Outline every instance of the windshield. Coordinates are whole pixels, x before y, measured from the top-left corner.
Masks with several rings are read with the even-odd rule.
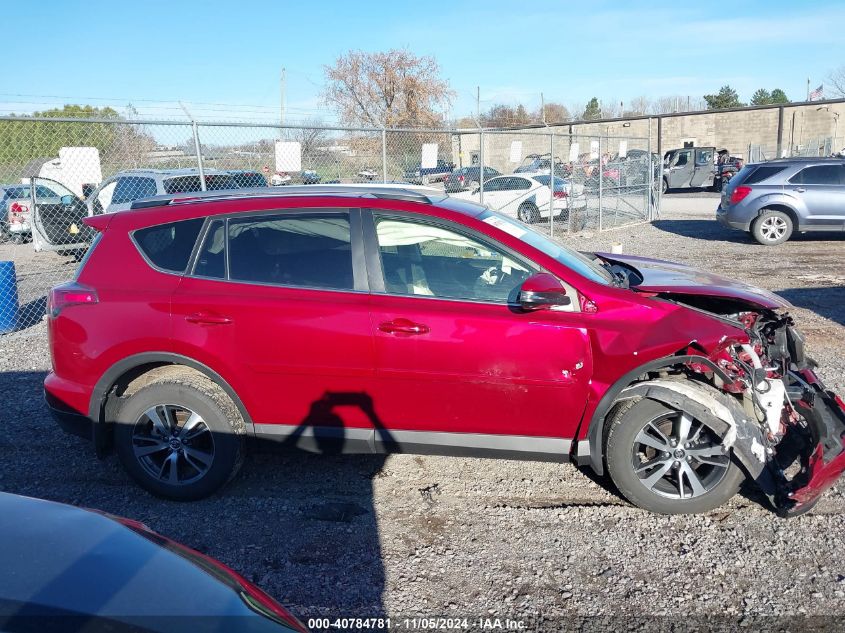
[[[488,210],[478,216],[479,219],[519,239],[549,256],[580,275],[592,281],[606,285],[614,284],[614,277],[607,269],[600,264],[598,259],[594,260],[583,254],[556,243],[544,235],[529,227],[515,220],[494,211]]]

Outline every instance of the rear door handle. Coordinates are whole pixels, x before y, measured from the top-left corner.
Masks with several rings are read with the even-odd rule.
[[[232,323],[232,319],[226,316],[207,312],[197,312],[186,316],[185,320],[190,323],[205,325],[223,325]]]
[[[416,335],[425,334],[430,332],[430,328],[426,325],[414,322],[404,318],[398,318],[391,321],[380,323],[379,330],[383,332],[393,334]]]
[[[801,193],[805,192],[807,190],[803,187],[798,187],[800,188],[796,188],[795,191]]]

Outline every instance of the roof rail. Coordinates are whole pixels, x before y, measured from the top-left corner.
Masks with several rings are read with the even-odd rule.
[[[433,188],[399,184],[373,184],[361,185],[327,184],[325,185],[291,185],[280,187],[263,187],[167,194],[137,200],[132,202],[130,209],[140,209],[181,204],[255,198],[282,198],[302,196],[328,196],[372,198],[410,201],[431,204],[447,197],[446,193]]]

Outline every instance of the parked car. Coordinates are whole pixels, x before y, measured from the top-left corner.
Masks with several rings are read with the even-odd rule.
[[[200,175],[197,169],[136,169],[121,171],[103,181],[86,200],[90,215],[114,212],[129,209],[134,201],[159,195],[179,193],[193,193],[202,191]],[[225,171],[206,169],[204,173],[207,190],[237,189],[238,185],[233,175]]]
[[[482,180],[481,175],[481,168],[477,165],[472,166],[464,167],[455,170],[443,179],[444,187],[445,191],[450,193],[476,189]],[[500,172],[490,167],[485,167],[483,179],[486,180],[500,175]]]
[[[267,187],[268,185],[266,178],[260,171],[250,170],[229,170],[228,172],[232,177],[236,187],[241,188]]]
[[[514,171],[514,173],[538,173],[547,174],[551,173],[552,163],[550,152],[543,154],[530,154],[525,157],[522,162]],[[566,170],[564,164],[556,157],[554,162],[556,175],[563,176]]]
[[[303,170],[301,173],[301,179],[303,184],[319,184],[321,181],[321,175],[315,170],[308,170]]]
[[[356,173],[357,178],[363,181],[372,181],[378,178],[379,173],[375,170],[370,168],[366,168]]]
[[[550,207],[554,209],[555,216],[567,219],[570,209],[586,207],[586,200],[583,194],[583,185],[574,184],[555,176],[554,194],[550,186],[551,175],[539,173],[535,174],[520,173],[495,177],[484,183],[483,201],[486,206],[528,224],[535,223],[550,216]],[[476,202],[481,200],[480,187],[473,190],[455,194],[455,197]]]
[[[662,190],[665,194],[668,190],[695,188],[709,188],[716,189],[719,185],[715,164],[716,147],[689,147],[670,150],[664,154],[664,166],[662,178]]]
[[[784,243],[796,232],[823,231],[842,231],[845,226],[845,160],[832,158],[786,158],[745,166],[728,183],[722,194],[716,217],[724,226],[749,232],[758,243],[769,246]]]
[[[0,570],[0,631],[145,631],[236,630],[276,632],[307,632],[304,626],[266,593],[218,561],[156,533],[143,523],[65,504],[0,492]],[[150,593],[150,589],[165,581],[170,590]]]
[[[88,214],[84,202],[74,193],[62,184],[52,179],[37,177],[31,179],[31,183],[0,186],[0,230],[3,238],[18,244],[32,240],[36,252],[45,251],[73,252],[86,248],[94,233],[81,220]]]
[[[845,402],[825,389],[804,352],[803,338],[786,312],[790,303],[771,292],[687,266],[643,257],[575,252],[499,212],[434,190],[404,186],[313,185],[221,198],[206,192],[185,201],[166,197],[136,203],[137,210],[86,219],[100,234],[73,282],[53,288],[48,298],[48,324],[53,368],[44,381],[46,401],[62,428],[93,440],[98,456],[114,448],[131,477],[154,494],[183,501],[207,496],[231,480],[242,463],[247,437],[293,449],[332,453],[429,453],[572,461],[610,476],[631,503],[662,513],[702,512],[729,500],[746,477],[756,482],[780,513],[806,512],[845,469]]]
[[[404,175],[404,179],[413,184],[425,185],[443,180],[451,173],[454,168],[454,164],[443,159],[438,159],[435,166],[431,167],[423,167],[419,164],[406,168]]]

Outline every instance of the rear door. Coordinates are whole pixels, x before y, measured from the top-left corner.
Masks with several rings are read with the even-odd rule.
[[[174,350],[204,362],[224,376],[242,399],[254,422],[257,435],[322,452],[368,451],[374,425],[369,402],[373,370],[373,353],[365,270],[352,262],[360,259],[360,212],[343,209],[305,209],[212,219],[197,254],[192,274],[184,278],[172,300]],[[313,440],[328,432],[329,443],[316,446]]]
[[[694,167],[690,182],[690,187],[709,187],[713,185],[714,173],[714,148],[696,148],[694,151]]]
[[[84,225],[82,221],[87,215],[87,208],[81,198],[59,182],[45,178],[37,177],[31,179],[30,196],[31,200],[30,215],[33,243],[35,251],[73,251],[86,248],[93,237],[91,229]]]
[[[537,192],[541,187],[538,183],[528,178],[514,175],[516,176],[505,177],[503,187],[500,203],[498,210],[511,216],[516,217],[519,206],[525,201],[530,198],[539,208],[542,202],[534,199]]]
[[[831,162],[830,164],[809,166],[803,169],[790,178],[785,190],[801,200],[807,209],[807,224],[816,228],[825,227],[840,229],[845,225],[845,167],[841,163]]]

